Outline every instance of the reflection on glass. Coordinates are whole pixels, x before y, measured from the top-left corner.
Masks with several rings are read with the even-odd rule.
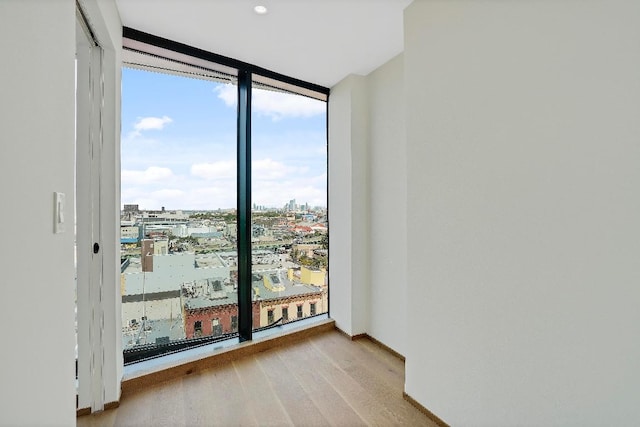
[[[327,271],[328,261],[327,187],[326,102],[317,100],[254,83],[252,94],[252,245],[252,259],[253,329],[282,324],[327,312]]]
[[[122,113],[122,166],[121,255],[122,337],[126,360],[127,351],[159,348],[189,340],[228,336],[237,332],[237,324],[236,167],[236,125],[235,88],[228,83],[124,68],[123,72]]]

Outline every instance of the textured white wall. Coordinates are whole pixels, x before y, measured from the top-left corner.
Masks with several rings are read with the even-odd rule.
[[[368,333],[372,336],[403,355],[406,351],[407,228],[406,215],[406,149],[404,79],[404,59],[402,53],[367,76],[367,83],[370,135],[369,151],[370,171],[370,203],[369,207],[370,221],[370,316]]]
[[[332,88],[329,104],[329,167],[329,225],[330,229],[329,284],[329,304],[330,314],[339,328],[348,333],[352,331],[351,312],[352,301],[351,292],[351,203],[351,149],[350,145],[351,113],[350,91],[347,81],[343,81]]]
[[[405,391],[452,425],[511,426],[515,425],[628,426],[640,424],[640,365],[640,311],[637,304],[640,299],[640,199],[637,192],[640,187],[640,3],[619,1],[498,2],[494,1],[417,1],[405,11],[405,72],[407,88],[408,240],[408,344]]]
[[[75,93],[74,84],[75,32],[75,2],[71,0],[54,1],[0,2],[0,50],[6,60],[0,68],[0,113],[2,128],[0,171],[4,199],[0,220],[6,224],[18,222],[29,227],[8,227],[5,233],[1,261],[3,273],[0,321],[5,327],[3,359],[0,369],[0,399],[3,403],[0,418],[0,425],[75,425],[74,310],[74,173]],[[106,80],[119,81],[119,56],[121,27],[114,0],[94,1],[81,1],[92,9],[92,23],[102,27],[98,33],[109,34],[103,30],[109,26],[111,47],[106,59],[111,66],[106,72]],[[119,379],[122,373],[119,327],[113,323],[105,326],[106,336],[112,336],[111,371],[106,371],[110,384],[106,394],[114,401],[119,395]],[[66,193],[66,232],[53,234],[53,192]],[[105,123],[112,123],[110,142],[119,134],[119,110],[113,109],[105,115]],[[110,161],[113,181],[119,168],[117,148],[112,145]],[[119,83],[115,91],[107,96],[111,105],[119,105]],[[115,284],[117,262],[111,275]],[[115,258],[115,237],[111,252]],[[114,288],[112,302],[118,290]]]
[[[0,263],[2,270],[0,308],[0,322],[3,326],[2,347],[2,362],[0,366],[0,425],[75,425],[74,310],[74,244],[73,227],[74,163],[74,99],[75,3],[71,0],[52,1],[0,1],[0,51],[3,57],[0,69],[0,178],[2,197],[0,221],[8,226],[4,227]],[[53,192],[66,193],[66,233],[53,234]]]
[[[330,312],[338,327],[352,335],[367,333],[400,353],[404,354],[406,337],[406,144],[404,117],[403,55],[399,55],[367,76],[350,75],[332,89],[329,105],[330,176]]]
[[[361,76],[353,75],[349,77],[351,88],[351,189],[351,238],[353,243],[351,263],[352,275],[352,334],[359,334],[367,332],[369,328],[370,304],[370,188],[370,144],[369,137],[370,133],[368,89],[366,79]]]
[[[332,88],[329,104],[329,208],[330,248],[329,268],[330,280],[330,313],[339,328],[351,335],[365,333],[368,327],[369,305],[369,215],[368,210],[369,198],[367,138],[368,134],[368,110],[365,78],[361,76],[351,75]]]

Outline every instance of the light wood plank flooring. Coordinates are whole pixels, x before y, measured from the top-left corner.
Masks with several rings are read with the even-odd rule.
[[[123,397],[118,408],[78,418],[77,425],[81,427],[106,426],[217,426],[243,425],[252,426],[313,426],[404,425],[437,427],[434,423],[402,397],[404,378],[404,365],[402,361],[366,338],[354,341],[335,330],[310,337],[298,342],[235,360],[227,365],[209,369],[133,392]]]

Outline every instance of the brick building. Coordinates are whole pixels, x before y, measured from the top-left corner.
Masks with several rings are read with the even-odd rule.
[[[183,304],[183,318],[185,334],[187,339],[211,335],[216,336],[230,333],[238,331],[238,316],[237,293],[227,293],[224,298],[214,299],[210,299],[205,297],[191,298],[186,299]],[[260,305],[257,300],[252,303],[253,328],[260,327]]]

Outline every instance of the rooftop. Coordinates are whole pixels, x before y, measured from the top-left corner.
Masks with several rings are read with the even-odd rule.
[[[124,349],[130,348],[136,345],[155,343],[157,338],[161,338],[168,337],[172,341],[185,338],[185,336],[182,319],[178,317],[173,319],[168,319],[146,320],[144,330],[143,330],[141,322],[134,326],[124,326],[122,336]]]
[[[235,305],[238,301],[237,292],[227,292],[226,297],[222,298],[216,298],[212,299],[206,296],[191,297],[185,300],[184,305],[185,309],[201,309],[209,307],[216,307],[226,305]]]
[[[319,288],[312,285],[298,284],[289,280],[285,270],[279,269],[273,269],[269,270],[263,270],[262,272],[253,274],[252,286],[255,294],[256,288],[258,291],[258,298],[262,300],[268,300],[295,296],[317,294],[323,291]],[[264,274],[268,277],[267,282],[273,283],[272,290],[265,286]]]

